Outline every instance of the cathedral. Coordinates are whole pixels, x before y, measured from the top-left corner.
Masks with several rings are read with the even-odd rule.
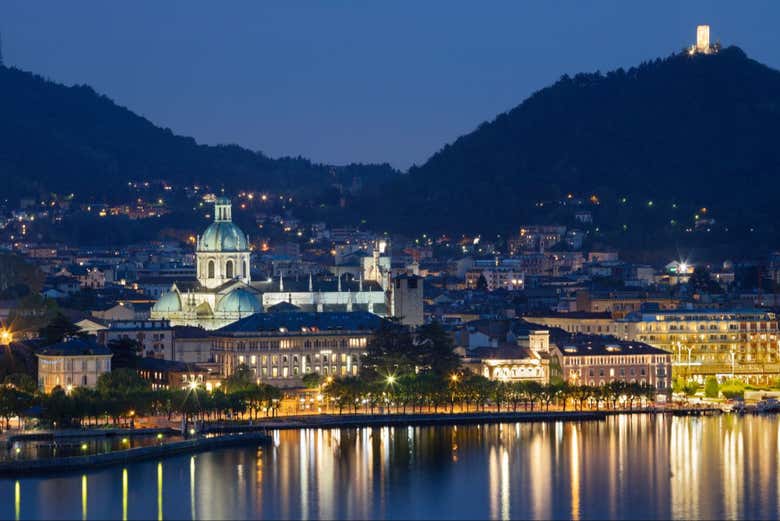
[[[387,278],[378,275],[384,266],[369,264],[364,268],[368,276],[360,275],[357,280],[345,280],[340,276],[314,279],[311,275],[303,280],[280,277],[261,281],[253,281],[250,272],[250,249],[246,234],[232,222],[230,199],[220,197],[215,201],[214,220],[196,240],[196,279],[175,281],[167,293],[162,294],[151,310],[151,319],[168,319],[172,325],[198,326],[210,330],[217,329],[253,314],[265,311],[288,310],[316,312],[333,311],[366,311],[382,316],[387,316],[388,310],[385,288],[380,283]]]

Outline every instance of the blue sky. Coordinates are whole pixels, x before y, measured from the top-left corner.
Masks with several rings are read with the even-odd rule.
[[[234,143],[275,156],[299,155],[327,163],[388,162],[400,168],[422,162],[442,146],[511,107],[566,73],[612,69],[667,55],[693,42],[697,23],[710,23],[713,39],[742,47],[751,57],[780,69],[780,2],[670,1],[491,1],[425,0],[296,2],[263,0],[229,2],[136,0],[132,2],[3,0],[0,4],[0,29],[6,63],[66,84],[85,83],[150,120],[205,143]]]

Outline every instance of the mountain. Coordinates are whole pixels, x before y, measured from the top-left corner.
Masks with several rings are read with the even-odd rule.
[[[377,226],[407,231],[462,232],[514,232],[528,220],[540,222],[561,216],[567,193],[586,201],[595,194],[597,203],[586,204],[599,218],[602,233],[607,229],[636,230],[638,226],[694,226],[695,214],[704,206],[717,221],[745,227],[774,226],[780,210],[776,203],[780,181],[780,73],[748,58],[740,48],[730,47],[711,55],[677,54],[626,70],[562,77],[558,82],[533,94],[523,103],[441,149],[422,165],[387,183],[380,198],[365,201],[363,211]]]
[[[353,165],[338,167],[316,164],[301,158],[272,159],[259,152],[254,152],[234,145],[218,146],[199,145],[193,138],[176,135],[168,129],[160,128],[86,86],[66,87],[21,70],[0,66],[0,176],[6,181],[0,184],[0,198],[50,192],[105,196],[131,180],[164,180],[171,183],[206,184],[214,188],[243,189],[321,190],[337,183],[348,186],[357,178],[359,182],[397,174],[389,165]]]

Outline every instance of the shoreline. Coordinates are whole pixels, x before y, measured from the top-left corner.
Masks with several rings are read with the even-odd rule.
[[[201,435],[206,435],[159,445],[121,450],[92,455],[45,459],[16,460],[0,462],[0,477],[55,474],[70,471],[94,469],[152,459],[255,443],[269,443],[273,440],[268,431],[283,430],[360,428],[465,425],[511,423],[576,422],[604,421],[610,416],[622,414],[674,414],[672,410],[659,410],[638,409],[625,411],[527,411],[443,413],[389,414],[321,414],[264,418],[247,423],[207,423],[202,426]],[[24,433],[9,437],[9,441],[30,441],[66,438],[128,436],[142,436],[162,432],[180,435],[180,430],[169,428],[151,429],[109,429],[54,431],[38,433]]]
[[[541,411],[529,412],[523,411],[513,412],[426,413],[406,414],[377,414],[373,415],[363,414],[322,414],[258,419],[250,423],[233,424],[229,423],[208,423],[204,425],[203,433],[242,432],[264,430],[288,430],[318,428],[354,428],[396,426],[420,426],[513,423],[531,423],[557,421],[604,421],[608,415],[605,411]]]
[[[0,462],[0,476],[7,478],[44,474],[54,474],[71,471],[100,468],[159,458],[164,458],[180,454],[201,452],[213,449],[257,443],[267,444],[271,442],[271,438],[265,433],[255,432],[243,434],[229,434],[207,438],[196,438],[168,443],[154,446],[134,448],[92,455],[45,459],[35,459]]]

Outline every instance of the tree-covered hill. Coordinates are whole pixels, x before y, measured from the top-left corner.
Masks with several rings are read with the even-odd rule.
[[[601,230],[672,226],[693,226],[694,211],[706,205],[719,222],[748,227],[773,226],[780,211],[777,201],[780,169],[780,73],[748,58],[741,49],[729,47],[713,55],[678,54],[626,70],[562,77],[558,82],[533,94],[523,103],[441,149],[425,163],[386,185],[381,199],[366,201],[364,211],[379,226],[409,231],[419,230],[422,221],[427,231],[462,231],[509,232],[528,220],[542,220],[545,213],[572,192],[577,197],[597,196]]]
[[[173,134],[169,129],[160,128],[86,86],[67,87],[17,69],[0,66],[0,179],[0,198],[49,192],[102,195],[131,180],[163,180],[173,183],[204,183],[213,187],[299,190],[318,189],[337,183],[348,185],[356,176],[362,182],[367,179],[393,175],[395,171],[387,165],[351,165],[343,168],[316,164],[301,158],[273,158],[234,145],[220,146],[199,145],[194,139]]]

